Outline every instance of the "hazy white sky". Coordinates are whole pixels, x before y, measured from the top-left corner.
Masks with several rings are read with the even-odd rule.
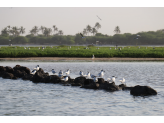
[[[92,27],[94,27],[95,23],[98,22],[100,23],[102,27],[97,31],[104,34],[113,35],[114,33],[113,31],[116,26],[120,26],[121,33],[133,33],[131,34],[137,33],[141,31],[155,31],[159,29],[164,29],[164,17],[163,15],[164,11],[164,7],[14,7],[10,8],[11,5],[7,7],[0,7],[0,30],[9,25],[12,26],[16,26],[18,27],[23,26],[26,30],[26,35],[29,34],[29,30],[30,30],[35,26],[39,26],[37,27],[44,26],[50,28],[54,25],[55,25],[59,28],[58,29],[63,31],[65,36],[66,35],[73,35],[79,32],[82,32],[85,27],[89,24]],[[96,15],[97,15],[103,20],[99,20]]]

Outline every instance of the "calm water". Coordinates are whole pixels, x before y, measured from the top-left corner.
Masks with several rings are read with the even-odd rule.
[[[50,72],[53,67],[57,72],[60,70],[66,71],[67,69],[71,69],[71,74],[69,75],[73,78],[77,77],[80,70],[82,70],[85,74],[89,71],[93,74],[98,74],[101,69],[105,70],[104,80],[114,75],[118,77],[116,80],[116,84],[120,84],[118,81],[124,77],[128,86],[141,85],[147,85],[158,91],[158,95],[154,96],[150,96],[142,97],[139,96],[135,97],[130,95],[130,91],[123,91],[109,92],[102,90],[83,89],[78,87],[64,86],[56,84],[45,84],[41,83],[37,84],[30,82],[32,81],[17,80],[13,80],[0,78],[0,116],[16,116],[14,115],[22,116],[28,115],[29,116],[82,116],[123,116],[121,115],[129,116],[145,116],[149,115],[154,116],[164,115],[164,99],[164,62],[1,62],[0,65],[3,66],[9,66],[13,67],[17,64],[28,67],[32,70],[38,64],[45,71]]]

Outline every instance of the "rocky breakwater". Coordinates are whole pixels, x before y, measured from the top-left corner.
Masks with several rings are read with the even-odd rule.
[[[4,78],[5,79],[16,79],[21,78],[24,80],[29,80],[35,83],[50,83],[57,84],[55,83],[61,84],[65,86],[80,86],[80,88],[93,89],[103,89],[109,91],[110,91],[129,90],[131,95],[138,96],[157,95],[157,91],[152,88],[148,86],[142,86],[138,85],[133,87],[128,87],[124,84],[117,85],[113,82],[110,82],[106,81],[102,78],[98,78],[98,79],[96,82],[92,79],[87,79],[86,77],[82,76],[76,77],[78,78],[73,79],[69,76],[68,75],[68,80],[63,79],[67,76],[60,76],[60,77],[57,75],[49,75],[49,73],[45,73],[43,69],[41,68],[40,68],[33,74],[32,74],[30,69],[26,67],[18,65],[16,65],[16,66],[12,68],[8,66],[4,67],[5,66],[0,66],[0,77]]]

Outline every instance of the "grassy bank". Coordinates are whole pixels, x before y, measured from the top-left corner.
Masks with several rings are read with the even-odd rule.
[[[115,47],[98,47],[100,48],[93,46],[87,47],[87,48],[83,46],[72,46],[70,49],[70,46],[59,46],[57,47],[47,47],[44,49],[37,47],[26,47],[26,49],[23,48],[25,47],[1,47],[0,50],[0,58],[4,58],[9,57],[13,58],[20,57],[86,57],[91,58],[93,54],[98,58],[107,57],[105,58],[118,57],[122,57],[141,58],[164,58],[164,47],[154,47],[156,48],[150,47],[118,47],[116,50]]]

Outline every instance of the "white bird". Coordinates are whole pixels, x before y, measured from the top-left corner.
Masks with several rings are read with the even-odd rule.
[[[122,80],[118,80],[123,84],[125,83],[125,79],[123,78]]]
[[[39,65],[37,65],[36,68],[33,69],[37,71],[39,70]]]
[[[103,77],[104,76],[104,72],[106,71],[102,70],[101,71],[98,75],[99,77]]]
[[[68,77],[67,75],[64,79],[65,82],[68,81]]]
[[[26,49],[26,47],[23,48]]]
[[[111,78],[112,82],[115,82],[115,78],[118,78],[114,76],[112,76],[112,80]]]
[[[94,59],[95,58],[93,53],[92,59]]]
[[[80,76],[83,76],[83,72],[81,70],[79,73]]]
[[[37,48],[40,49],[40,48],[41,47]]]
[[[36,72],[35,68],[34,70],[30,73],[34,75]]]
[[[30,46],[28,49],[30,50]]]
[[[98,80],[96,76],[95,76],[93,80],[95,81],[93,82],[98,82]]]
[[[53,74],[58,73],[54,71],[55,70],[53,68],[52,71]]]
[[[63,76],[63,72],[64,71],[60,70],[58,76],[61,77]]]
[[[91,78],[90,73],[89,71],[86,76],[86,78]]]
[[[65,71],[66,75],[68,75],[70,74],[70,70],[68,68],[66,72]]]

